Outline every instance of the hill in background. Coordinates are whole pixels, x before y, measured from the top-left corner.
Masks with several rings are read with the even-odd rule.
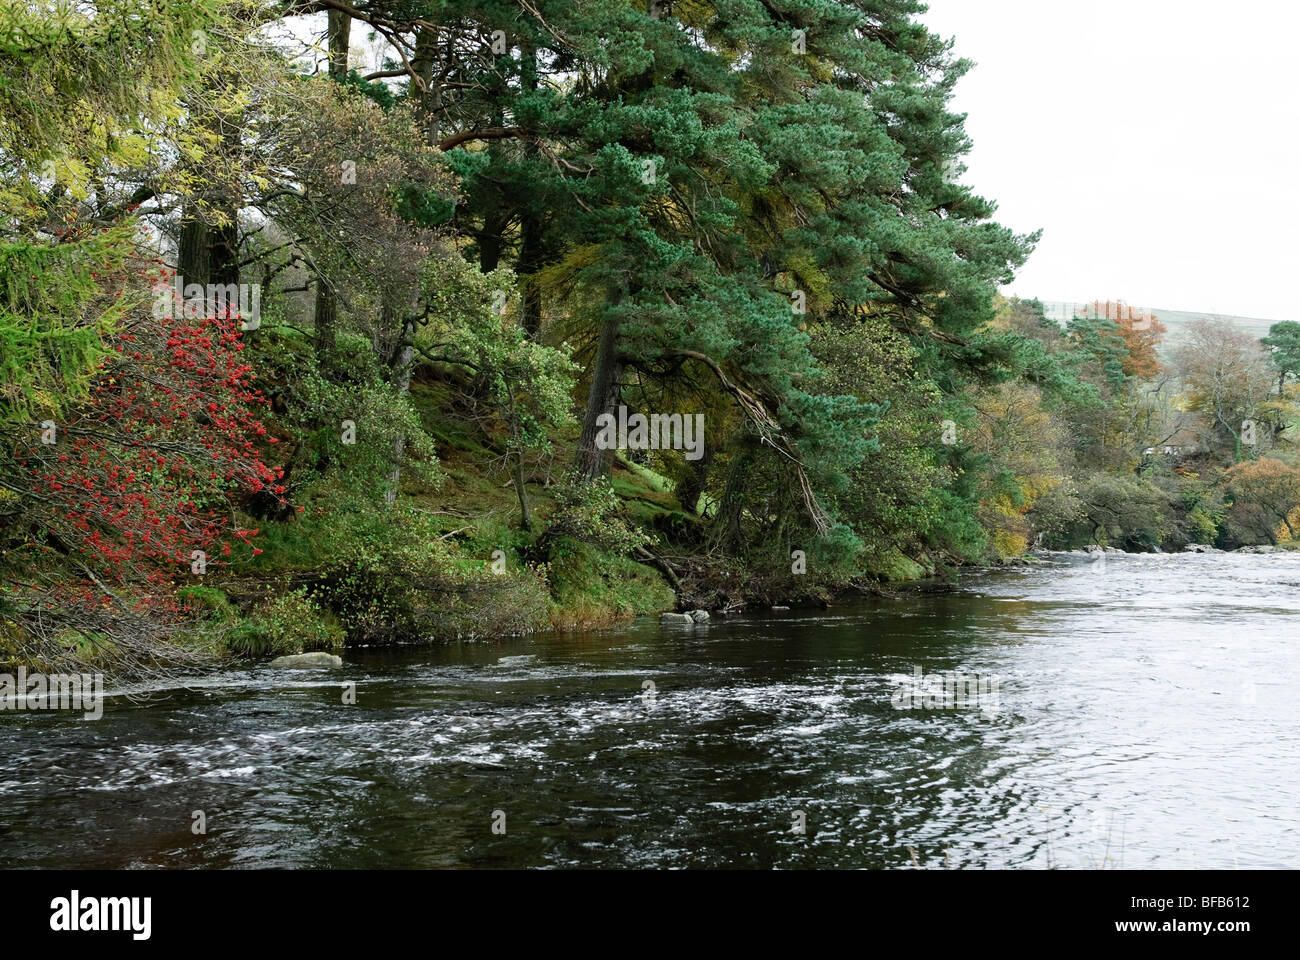
[[[1157,307],[1134,307],[1154,314],[1167,329],[1164,341],[1166,345],[1171,344],[1179,338],[1184,327],[1192,320],[1203,317],[1226,320],[1257,338],[1265,337],[1276,320],[1272,320],[1206,312],[1193,312],[1164,309]],[[1062,324],[1092,305],[1083,303],[1043,300],[1042,304],[1048,317]]]

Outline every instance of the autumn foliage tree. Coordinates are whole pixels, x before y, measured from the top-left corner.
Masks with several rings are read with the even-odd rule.
[[[1128,304],[1121,299],[1103,301],[1095,300],[1085,308],[1089,317],[1110,319],[1118,327],[1117,334],[1124,342],[1128,355],[1122,364],[1124,374],[1143,380],[1154,380],[1163,369],[1156,351],[1167,329],[1154,314]]]
[[[1228,506],[1226,533],[1233,544],[1267,543],[1271,544],[1296,540],[1300,532],[1300,471],[1274,458],[1266,457],[1233,465],[1224,473],[1225,497]]]
[[[194,301],[175,311],[151,309],[151,289],[162,289],[171,276],[137,266],[110,280],[136,292],[136,307],[106,339],[107,354],[89,381],[87,399],[69,407],[63,415],[0,433],[0,534],[5,548],[3,614],[57,659],[59,632],[112,637],[114,646],[138,658],[148,647],[149,634],[182,610],[171,589],[176,581],[205,573],[236,555],[262,552],[249,543],[258,531],[241,526],[235,517],[238,499],[263,491],[283,499],[282,470],[267,465],[262,458],[276,441],[257,417],[264,401],[251,368],[240,356],[244,348],[240,318],[228,307],[214,311]],[[114,632],[113,624],[147,617],[152,629]]]
[[[103,0],[92,5],[35,0],[0,8],[0,655],[54,667],[75,665],[87,644],[104,646],[123,671],[143,669],[158,657],[168,621],[166,580],[194,550],[221,552],[221,534],[232,527],[227,494],[276,480],[260,459],[257,428],[244,409],[258,398],[238,360],[238,336],[229,317],[183,317],[164,324],[151,315],[152,265],[140,252],[135,223],[140,204],[156,191],[144,184],[155,158],[178,152],[167,132],[217,19],[218,0]]]

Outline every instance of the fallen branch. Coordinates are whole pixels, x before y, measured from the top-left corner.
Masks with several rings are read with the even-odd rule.
[[[647,560],[660,569],[665,575],[676,592],[681,593],[682,587],[679,579],[671,567],[665,559],[654,554],[642,545],[638,545],[636,549],[637,556]]]

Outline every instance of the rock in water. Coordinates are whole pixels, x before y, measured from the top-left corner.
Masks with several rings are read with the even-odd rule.
[[[322,652],[314,652],[301,654],[282,656],[275,659],[269,665],[274,668],[293,669],[342,667],[343,661],[339,656]]]
[[[700,623],[708,621],[711,617],[707,611],[700,609],[689,611],[688,616],[696,623]]]
[[[660,623],[681,623],[692,624],[695,622],[690,614],[669,612],[661,614]]]

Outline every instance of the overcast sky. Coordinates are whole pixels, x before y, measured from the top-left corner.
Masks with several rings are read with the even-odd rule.
[[[963,181],[999,204],[998,220],[1020,233],[1043,228],[1044,238],[1008,292],[1048,300],[1124,299],[1135,305],[1300,321],[1295,277],[1300,271],[1300,93],[1297,89],[1295,45],[1300,34],[1300,3],[1295,0],[1239,0],[1229,3],[1192,0],[932,0],[924,21],[941,35],[957,40],[956,52],[978,63],[957,88],[955,109],[968,113],[967,129],[975,143]]]

